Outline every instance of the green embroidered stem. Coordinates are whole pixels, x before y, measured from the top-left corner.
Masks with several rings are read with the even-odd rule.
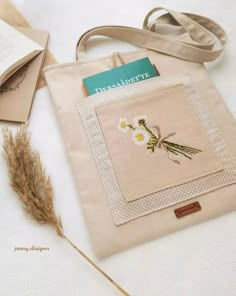
[[[178,145],[174,145],[176,144],[171,142],[165,143],[167,142],[163,141],[163,145],[170,147],[175,150],[178,151],[182,151],[186,153],[187,154],[192,155],[198,153],[199,151],[190,150],[184,147],[185,146]]]
[[[158,139],[154,133],[147,127],[146,123],[143,123],[142,125],[150,135],[156,139],[158,143]]]
[[[186,157],[191,160],[192,158],[185,153],[181,151],[179,151],[175,149],[168,147],[167,146],[168,151],[169,151],[175,154],[177,153],[178,156],[178,153],[184,155]]]
[[[174,153],[172,154],[178,155],[178,153],[174,150],[168,147],[165,148],[168,150],[168,151]]]
[[[130,129],[135,130],[135,128],[130,124],[127,125]]]
[[[168,145],[170,145],[184,149],[187,151],[192,152],[194,154],[199,152],[203,152],[201,150],[190,147],[189,146],[181,145],[167,141],[166,140],[162,142]]]

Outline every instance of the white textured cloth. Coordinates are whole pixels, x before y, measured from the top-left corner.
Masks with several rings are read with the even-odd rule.
[[[236,283],[235,279],[236,267],[236,213],[234,212],[203,224],[198,225],[152,242],[147,243],[97,263],[134,296],[143,296],[224,296],[236,296]],[[121,295],[68,245],[55,235],[51,227],[38,225],[25,215],[16,196],[8,184],[7,170],[1,154],[0,164],[0,296],[39,296],[56,295],[60,296]],[[187,1],[183,0],[149,1],[102,0],[97,2],[90,0],[82,2],[75,0],[64,1],[48,0],[33,1],[21,0],[14,0],[15,4],[28,19],[34,27],[48,29],[51,34],[49,45],[59,62],[74,61],[74,56],[76,39],[89,27],[105,24],[121,24],[140,27],[143,16],[149,9],[161,5],[182,11],[190,11],[208,16],[219,22],[228,32],[230,42],[223,58],[209,65],[209,73],[232,111],[236,114],[235,91],[236,48],[235,27],[236,2],[232,0],[200,1],[195,0]],[[30,121],[33,145],[39,150],[47,171],[53,182],[57,212],[61,215],[65,231],[71,239],[89,255],[93,256],[86,227],[80,207],[79,198],[68,162],[57,119],[46,88],[37,91]],[[132,47],[114,42],[96,50],[96,54],[106,54],[114,49],[119,50],[129,49]],[[14,251],[16,247],[32,247],[32,245],[50,248],[46,251]],[[3,140],[0,135],[0,145]],[[90,52],[95,53],[94,47]]]

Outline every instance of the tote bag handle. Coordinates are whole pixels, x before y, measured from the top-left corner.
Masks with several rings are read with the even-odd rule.
[[[188,13],[181,13],[166,8],[158,7],[150,11],[145,17],[143,25],[143,29],[139,29],[125,26],[102,26],[93,28],[85,32],[80,38],[77,43],[76,58],[79,59],[86,59],[86,44],[89,38],[93,36],[105,36],[136,45],[136,46],[149,49],[186,60],[201,63],[213,61],[219,57],[224,50],[227,40],[227,35],[223,28],[218,24],[208,18],[199,15]],[[150,17],[163,10],[168,12],[158,16],[150,23]]]

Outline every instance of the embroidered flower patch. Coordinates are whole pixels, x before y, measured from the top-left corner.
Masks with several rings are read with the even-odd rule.
[[[148,127],[147,123],[148,120],[146,115],[137,115],[133,121],[133,125],[129,123],[126,118],[120,118],[118,125],[118,129],[121,131],[126,132],[131,129],[132,133],[132,139],[135,144],[140,146],[147,145],[147,149],[152,153],[157,149],[162,149],[167,152],[168,159],[176,163],[181,164],[178,160],[172,158],[174,154],[175,156],[182,155],[187,158],[191,160],[193,155],[203,151],[189,146],[181,145],[173,142],[167,141],[167,139],[177,134],[175,133],[171,133],[164,137],[162,137],[160,127],[158,126]]]

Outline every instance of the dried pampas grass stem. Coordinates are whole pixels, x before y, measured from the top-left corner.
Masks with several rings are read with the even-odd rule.
[[[27,213],[40,224],[48,224],[52,226],[60,237],[65,240],[86,260],[124,295],[128,296],[130,295],[106,273],[81,250],[64,234],[61,219],[56,214],[54,209],[53,194],[53,190],[50,178],[46,175],[38,152],[32,149],[30,142],[30,137],[26,125],[22,125],[18,130],[14,136],[8,128],[3,129],[4,142],[3,146],[4,154],[8,167],[11,186],[18,195]]]

